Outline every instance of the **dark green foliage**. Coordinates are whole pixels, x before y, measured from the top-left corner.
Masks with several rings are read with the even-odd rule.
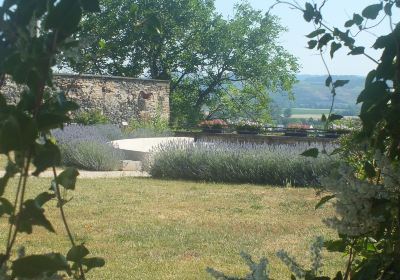
[[[81,111],[73,118],[73,122],[83,125],[90,125],[105,124],[110,123],[108,119],[105,115],[104,116],[100,110],[92,110],[90,111]]]
[[[60,193],[59,184],[68,189],[74,189],[78,173],[74,170],[69,169],[57,176],[56,166],[61,164],[61,154],[51,135],[50,130],[56,128],[63,128],[64,124],[70,121],[69,114],[78,108],[77,104],[68,100],[63,92],[57,92],[52,86],[52,68],[56,63],[56,56],[71,48],[77,42],[71,37],[78,29],[82,17],[88,13],[100,10],[98,0],[49,0],[27,1],[3,0],[0,9],[0,80],[3,81],[6,75],[18,84],[25,86],[20,95],[19,104],[11,105],[6,103],[4,96],[0,93],[0,153],[5,154],[8,160],[5,176],[0,179],[0,216],[8,216],[9,225],[7,241],[4,253],[0,254],[0,279],[28,279],[58,276],[70,276],[76,279],[85,279],[83,267],[89,269],[104,265],[100,259],[67,260],[64,256],[58,253],[24,256],[15,259],[13,253],[18,233],[32,234],[35,227],[41,227],[54,234],[55,229],[46,216],[44,206],[53,199],[57,199],[63,223],[67,230],[71,244],[75,244],[67,223],[63,208],[63,199]],[[44,191],[32,199],[25,196],[29,182],[30,171],[32,163],[36,168],[32,174],[36,176],[49,168],[53,169],[54,176],[52,187],[47,191],[48,187],[44,186]],[[16,176],[20,177],[13,192],[16,196],[12,203],[3,197],[8,180]]]
[[[61,173],[57,176],[56,181],[56,182],[62,186],[66,189],[69,189],[74,190],[75,188],[77,177],[79,174],[78,170],[75,168],[70,167],[68,168],[67,168]]]
[[[265,15],[244,2],[236,5],[234,17],[230,20],[225,19],[215,12],[214,1],[192,0],[133,0],[103,0],[100,16],[89,16],[83,21],[79,36],[86,38],[87,42],[76,51],[80,55],[63,61],[78,72],[135,77],[144,76],[156,79],[171,80],[171,121],[176,126],[194,126],[202,119],[204,111],[217,118],[231,118],[244,113],[254,119],[267,119],[269,115],[268,109],[270,92],[289,91],[296,80],[294,75],[298,68],[297,60],[278,44],[279,35],[284,28],[279,24],[277,18]]]
[[[399,208],[400,210],[398,169],[400,160],[400,82],[399,78],[400,68],[398,55],[400,51],[400,27],[399,23],[393,24],[393,7],[400,8],[400,1],[384,0],[368,6],[363,9],[361,14],[354,14],[352,18],[344,23],[345,31],[335,28],[328,27],[323,20],[321,12],[323,6],[313,5],[307,2],[305,11],[302,7],[293,6],[301,10],[306,21],[317,23],[316,30],[309,35],[325,34],[314,42],[308,43],[310,47],[327,48],[327,42],[333,40],[330,47],[330,53],[332,57],[339,48],[347,47],[350,55],[361,55],[376,63],[376,68],[369,73],[365,81],[365,85],[356,102],[361,104],[360,118],[362,122],[361,130],[343,138],[339,153],[353,169],[349,171],[351,175],[344,186],[336,188],[337,192],[322,198],[317,208],[336,197],[336,206],[341,218],[337,229],[341,239],[327,242],[325,246],[329,251],[344,252],[348,254],[348,260],[347,267],[343,273],[338,273],[334,279],[399,279],[400,271],[400,241],[399,237],[400,225]],[[380,59],[375,59],[368,55],[366,47],[355,45],[356,41],[352,36],[351,29],[356,28],[359,33],[381,24],[377,22],[383,10],[383,19],[388,18],[391,26],[389,33],[379,36],[372,47],[383,52]],[[371,207],[369,216],[361,219],[355,228],[346,227],[346,221],[355,221],[360,214],[356,209],[362,209],[349,201],[356,203],[358,199],[364,206],[370,203]],[[336,88],[344,86],[349,81],[341,80],[334,81],[330,74],[325,85],[330,88],[334,101],[337,94]],[[380,218],[379,222],[373,230],[355,230],[358,228],[362,229],[368,221],[375,218]],[[334,114],[331,112],[326,119],[327,123],[342,117]],[[377,193],[369,197],[362,196],[367,192],[369,188]],[[334,180],[326,183],[333,186],[342,184]],[[352,187],[357,192],[352,192]],[[335,179],[340,180],[341,176]]]

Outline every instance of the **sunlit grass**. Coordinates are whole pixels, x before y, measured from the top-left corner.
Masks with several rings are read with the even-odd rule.
[[[275,252],[282,248],[290,252],[302,263],[308,264],[308,247],[316,236],[335,237],[335,233],[324,226],[320,219],[333,214],[330,207],[315,212],[314,207],[318,200],[313,189],[274,188],[249,185],[233,185],[194,183],[190,182],[124,178],[114,179],[79,180],[77,190],[68,194],[73,199],[66,206],[67,215],[78,242],[84,242],[94,255],[104,257],[107,263],[106,267],[90,272],[87,279],[211,279],[204,270],[209,266],[231,274],[244,274],[248,270],[239,255],[240,251],[248,252],[256,258],[267,256],[271,264],[271,272],[274,279],[288,279],[288,270],[275,256]],[[32,236],[20,235],[17,244],[26,246],[28,253],[60,251],[64,253],[68,252],[69,244],[59,218],[55,202],[51,202],[47,208],[46,213],[56,229],[57,235],[48,233],[36,227]],[[44,179],[30,179],[29,196],[48,189],[50,183]],[[336,255],[326,255],[326,270],[331,276],[340,267],[341,257]],[[0,222],[0,243],[5,243],[7,221],[3,218]],[[7,190],[7,196],[11,195],[15,182]]]

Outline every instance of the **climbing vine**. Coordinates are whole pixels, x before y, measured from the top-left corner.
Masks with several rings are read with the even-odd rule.
[[[332,112],[338,88],[348,84],[347,80],[334,80],[324,57],[326,52],[334,59],[336,52],[340,49],[347,49],[348,55],[363,57],[374,62],[376,66],[366,77],[365,85],[356,102],[361,104],[360,118],[362,123],[362,128],[346,145],[354,150],[359,149],[356,154],[361,156],[352,160],[361,162],[343,164],[327,178],[323,178],[322,183],[328,193],[318,204],[316,208],[322,207],[325,203],[332,201],[336,211],[334,216],[324,221],[328,226],[337,230],[339,236],[338,240],[326,240],[314,248],[325,247],[328,251],[344,253],[347,258],[346,266],[333,276],[323,276],[318,269],[306,270],[285,252],[280,251],[278,255],[292,272],[291,279],[327,280],[370,279],[378,279],[385,280],[400,279],[400,68],[400,23],[394,23],[393,16],[394,11],[400,8],[400,0],[382,0],[363,8],[360,13],[356,13],[341,27],[329,27],[323,19],[327,1],[323,0],[320,5],[308,2],[302,7],[297,1],[287,1],[277,0],[271,9],[277,5],[284,4],[301,12],[305,21],[315,25],[315,30],[308,35],[308,48],[319,52],[328,73],[326,84],[332,95],[332,105],[329,116],[323,119],[328,124],[343,117]],[[389,29],[388,33],[378,36],[372,48],[382,51],[381,59],[374,59],[368,52],[368,48],[357,44],[356,38],[359,33],[367,31],[387,22]],[[252,272],[246,279],[270,279],[266,272],[266,261],[261,261],[260,264],[252,263]],[[313,253],[312,266],[320,268],[322,264],[320,253]],[[211,274],[218,279],[243,279],[229,276],[210,269]],[[319,152],[316,148],[303,152],[304,156],[317,157]],[[354,169],[354,165],[360,165],[360,169]],[[320,252],[320,249],[315,249],[314,252]]]
[[[69,168],[58,174],[56,167],[60,165],[60,151],[50,131],[55,128],[62,128],[65,123],[69,122],[69,114],[78,108],[77,104],[68,100],[63,92],[55,90],[52,83],[52,68],[56,63],[56,57],[78,45],[78,40],[72,37],[78,30],[83,15],[100,11],[98,0],[4,0],[0,8],[0,87],[9,79],[20,85],[19,102],[15,104],[8,104],[3,94],[0,94],[0,153],[6,156],[8,161],[4,176],[0,180],[0,217],[8,217],[9,225],[4,251],[0,255],[1,279],[42,278],[60,276],[83,280],[87,271],[105,264],[103,259],[89,256],[89,251],[84,244],[77,244],[68,225],[64,208],[67,201],[63,199],[60,189],[74,190],[78,174],[77,169]],[[57,206],[71,245],[66,255],[59,253],[28,255],[22,254],[17,258],[14,253],[18,234],[32,234],[37,226],[54,233],[55,229],[46,217],[44,205],[52,200],[57,200]],[[54,177],[39,195],[32,199],[27,199],[26,194],[31,176],[38,176],[47,169],[51,169]],[[9,201],[7,194],[13,193],[15,197]],[[16,180],[9,181],[15,176]],[[33,166],[35,170],[30,174]]]

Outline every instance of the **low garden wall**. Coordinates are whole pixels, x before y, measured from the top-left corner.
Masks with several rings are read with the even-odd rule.
[[[80,105],[80,110],[88,112],[94,110],[98,110],[109,119],[111,123],[120,125],[124,122],[128,122],[132,119],[150,119],[157,116],[167,120],[169,119],[169,100],[170,86],[169,81],[110,76],[86,75],[60,74],[54,74],[53,81],[56,89],[66,91],[68,96]],[[4,86],[1,88],[1,92],[10,103],[17,103],[19,99],[19,93],[21,88],[15,84],[12,80],[6,79]]]
[[[284,144],[288,144],[292,145],[302,143],[307,143],[309,146],[315,143],[320,144],[326,144],[331,143],[337,140],[333,138],[313,137],[306,137],[284,136],[260,135],[237,134],[231,133],[230,134],[226,133],[221,134],[217,133],[191,132],[175,132],[175,137],[189,137],[194,138],[195,141],[216,142],[235,143],[242,143],[265,144],[274,144],[278,145]]]

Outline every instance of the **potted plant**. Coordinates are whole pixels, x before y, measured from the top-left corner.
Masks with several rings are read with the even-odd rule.
[[[299,124],[289,124],[285,133],[285,136],[298,137],[307,137],[308,135],[308,131],[310,128],[310,126],[309,125]]]
[[[208,133],[222,133],[225,127],[226,128],[228,126],[226,122],[224,120],[218,119],[215,119],[211,120],[205,120],[199,123],[199,125],[202,129],[203,132]]]
[[[252,134],[254,135],[259,134],[262,126],[258,123],[254,122],[250,122],[246,121],[248,122],[239,122],[239,123],[235,125],[236,132],[239,134]]]

